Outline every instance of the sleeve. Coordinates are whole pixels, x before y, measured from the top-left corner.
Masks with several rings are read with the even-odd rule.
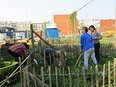
[[[97,36],[100,38],[98,39],[102,39],[102,37],[100,33],[97,33]]]

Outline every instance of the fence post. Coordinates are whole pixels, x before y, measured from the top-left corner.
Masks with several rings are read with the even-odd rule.
[[[56,87],[60,87],[58,85],[58,74],[57,67],[55,67],[55,71],[56,77]]]
[[[49,81],[50,87],[52,87],[51,78],[51,67],[50,66],[48,67],[49,71]]]
[[[36,80],[36,78],[35,67],[33,67],[33,73],[35,80],[34,79],[34,84],[35,86],[33,87],[37,87]]]
[[[77,87],[79,87],[79,70],[76,69],[77,73]]]
[[[93,83],[94,85],[93,80],[94,80],[93,77],[93,67],[91,65],[91,87],[93,87]]]
[[[72,81],[71,76],[70,67],[68,67],[68,71],[70,83],[70,87],[72,87]]]
[[[46,68],[46,50],[44,50],[44,68]]]
[[[98,65],[96,65],[95,69],[96,67],[96,87],[99,87],[99,83],[98,76]]]
[[[110,73],[110,60],[108,63],[108,87],[110,87],[111,80]]]
[[[27,87],[26,84],[26,79],[25,68],[23,70],[23,87]]]
[[[102,86],[105,87],[105,63],[103,66],[103,82]]]
[[[44,87],[44,74],[43,67],[41,67],[41,71],[42,79],[42,87]]]
[[[28,70],[28,66],[26,66],[26,75],[27,83],[27,87],[29,87],[29,75]]]
[[[114,58],[114,86],[116,86],[116,58]]]
[[[83,68],[83,76],[84,84],[83,82],[84,86],[85,87],[86,87],[86,80],[85,71],[84,66]],[[87,73],[86,73],[87,76],[89,74]]]
[[[65,71],[63,66],[63,86],[66,87],[65,84],[66,84],[65,81]]]
[[[23,78],[22,71],[21,58],[19,56],[19,62],[20,70],[19,68],[20,72],[20,75],[21,87],[23,87]]]

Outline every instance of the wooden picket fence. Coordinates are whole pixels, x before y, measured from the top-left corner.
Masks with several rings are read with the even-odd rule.
[[[31,79],[35,82],[33,87],[115,87],[116,85],[116,60],[115,58],[113,63],[112,64],[109,60],[108,64],[104,64],[104,65],[100,67],[99,65],[94,67],[95,66],[91,66],[88,72],[85,72],[84,68],[82,66],[79,70],[79,68],[75,68],[75,69],[71,67],[50,67],[50,66],[46,68],[42,67],[36,67],[36,69],[39,69],[39,72],[35,74],[33,74],[29,72],[27,71],[29,71],[29,67],[27,67],[23,68],[23,78],[22,82],[23,86],[21,87],[30,87],[30,85],[29,80]]]
[[[32,48],[32,51],[26,59],[22,62],[19,59],[19,66],[13,72],[10,76],[1,82],[0,83],[2,85],[10,78],[15,75],[15,74],[20,73],[20,81],[21,87],[115,87],[116,85],[116,60],[114,57],[114,62],[110,62],[110,61],[102,66],[98,65],[94,66],[95,65],[90,65],[88,72],[85,72],[84,67],[82,66],[78,66],[74,67],[75,64],[80,54],[79,51],[80,51],[80,47],[79,45],[67,44],[63,44],[55,45],[56,47],[64,49],[66,51],[67,57],[62,60],[62,66],[55,65],[51,66],[48,66],[46,62],[46,58],[41,57],[40,55],[36,56],[35,49],[36,51],[33,38],[33,33],[42,39],[40,35],[39,35],[31,29]],[[105,56],[109,55],[116,54],[116,48],[111,44],[104,44],[106,45],[101,45],[101,47],[100,51],[101,55]],[[35,64],[34,59],[37,59],[39,65],[37,65]],[[52,45],[48,44],[44,39],[43,41],[51,47],[55,49]],[[28,61],[28,63],[24,68],[23,64],[26,61]],[[39,48],[43,47],[41,45],[43,44],[38,44]],[[72,63],[68,64],[66,63],[70,62],[71,59]],[[41,49],[39,49],[39,52],[41,52]],[[38,59],[36,58],[37,56],[38,58]],[[41,65],[40,63],[41,61]],[[63,62],[64,61],[66,62]],[[64,63],[66,64],[63,64]],[[33,82],[30,82],[31,81]]]

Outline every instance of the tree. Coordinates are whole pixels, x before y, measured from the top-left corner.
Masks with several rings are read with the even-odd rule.
[[[47,22],[43,22],[43,24],[42,31],[46,29]]]
[[[72,29],[72,31],[75,37],[76,34],[76,28],[75,30],[76,22],[75,24],[76,21],[77,11],[75,11],[71,13],[70,16],[71,23]]]

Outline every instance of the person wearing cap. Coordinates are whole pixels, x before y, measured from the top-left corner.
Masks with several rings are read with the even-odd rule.
[[[87,27],[84,27],[82,28],[84,32],[85,31],[81,36],[80,39],[80,45],[81,49],[84,53],[84,65],[85,71],[88,71],[88,63],[89,57],[90,55],[92,59],[94,64],[96,65],[97,63],[97,61],[95,57],[94,47],[93,40],[91,34],[92,32],[90,30],[89,31]]]
[[[102,37],[99,32],[98,33],[96,29],[92,24],[90,27],[89,25],[89,29],[92,31],[92,35],[94,44],[95,52],[95,56],[97,60],[98,63],[100,59],[99,55],[100,45],[100,41],[98,40],[102,39]]]
[[[28,43],[24,43],[20,44],[16,44],[9,47],[7,51],[7,52],[16,59],[14,60],[18,62],[19,61],[18,58],[21,57],[21,59],[25,59],[27,57],[28,53],[29,45],[26,44]]]

